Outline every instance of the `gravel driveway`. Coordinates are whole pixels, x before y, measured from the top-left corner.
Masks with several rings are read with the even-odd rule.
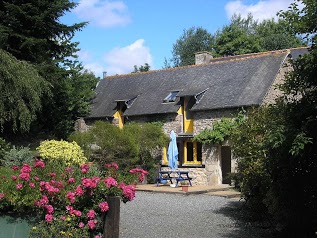
[[[254,237],[258,238],[265,237],[272,237],[267,228],[269,224],[262,224],[251,222],[247,222],[243,216],[241,210],[242,202],[235,200],[203,194],[195,195],[168,194],[160,193],[137,192],[135,200],[121,205],[120,224],[120,238],[154,238],[158,237],[207,238],[217,237],[244,238]]]

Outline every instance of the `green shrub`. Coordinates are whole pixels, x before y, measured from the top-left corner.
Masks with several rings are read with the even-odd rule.
[[[61,161],[67,164],[67,165],[76,164],[80,164],[78,165],[84,164],[87,160],[88,159],[84,156],[84,152],[76,142],[69,142],[61,140],[62,141],[51,140],[47,140],[42,142],[41,142],[39,147],[37,149],[40,155],[44,160],[51,161]]]
[[[245,117],[245,111],[243,110],[238,113],[237,117],[233,118],[222,118],[221,120],[213,122],[213,128],[211,129],[205,129],[200,133],[194,137],[194,140],[201,143],[206,144],[221,144],[226,140],[230,138],[234,130],[244,121]]]
[[[13,146],[13,148],[8,151],[6,151],[2,160],[1,159],[1,164],[5,165],[6,166],[11,166],[15,165],[20,166],[26,163],[30,163],[33,159],[34,158],[34,154],[30,149],[29,147],[17,147]]]
[[[116,161],[121,169],[127,169],[136,167],[140,167],[146,170],[151,171],[152,168],[156,168],[159,161],[157,157],[155,157],[155,151],[160,150],[160,148],[168,143],[168,139],[162,130],[162,126],[157,123],[143,123],[145,124],[133,123],[127,124],[121,129],[107,122],[97,121],[89,131],[81,133],[77,132],[72,134],[69,139],[71,141],[76,141],[84,150],[86,155],[90,155],[91,159],[101,165]]]
[[[10,148],[9,144],[2,138],[0,136],[0,160],[2,160],[5,154],[5,152],[9,150]],[[1,166],[1,161],[0,164]]]

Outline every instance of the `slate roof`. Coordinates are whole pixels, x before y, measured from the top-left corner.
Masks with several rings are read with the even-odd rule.
[[[191,110],[195,111],[227,108],[257,105],[261,104],[281,67],[291,52],[293,59],[307,52],[307,48],[299,48],[294,49],[268,52],[213,59],[210,64],[187,66],[161,70],[157,70],[140,73],[133,73],[124,75],[110,76],[100,81],[96,89],[97,94],[92,105],[92,110],[88,118],[95,118],[112,117],[116,110],[117,101],[126,101],[131,100],[132,104],[123,114],[127,116],[169,113],[176,113],[180,106],[178,97],[173,103],[163,103],[164,98],[168,96],[171,91],[179,91],[178,96],[184,96],[189,95],[193,96],[205,91],[201,96],[200,101],[193,106]]]

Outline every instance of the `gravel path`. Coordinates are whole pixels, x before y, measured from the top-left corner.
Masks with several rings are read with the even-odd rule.
[[[152,238],[161,237],[204,238],[222,237],[239,238],[245,238],[254,237],[258,238],[265,237],[272,237],[267,228],[267,224],[258,224],[251,222],[246,222],[241,212],[241,208],[242,202],[235,200],[203,194],[197,195],[166,194],[161,193],[137,192],[135,200],[121,205],[120,224],[120,238]]]

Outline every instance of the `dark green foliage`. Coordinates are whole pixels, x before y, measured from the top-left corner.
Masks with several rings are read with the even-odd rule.
[[[74,24],[70,26],[61,23],[60,18],[67,12],[71,11],[77,4],[68,0],[50,1],[46,0],[40,1],[21,1],[7,0],[0,3],[0,48],[6,50],[20,60],[24,60],[38,64],[48,64],[62,62],[68,57],[72,56],[78,43],[72,43],[71,40],[75,32],[81,30],[87,23]]]
[[[150,70],[150,65],[147,63],[145,63],[144,67],[142,64],[138,69],[137,65],[134,65],[134,71],[131,73],[146,72]]]
[[[219,56],[238,55],[242,54],[284,49],[301,46],[304,44],[303,40],[295,34],[288,30],[286,21],[281,19],[276,22],[273,19],[264,21],[259,23],[253,19],[253,17],[250,13],[247,18],[243,18],[239,15],[235,15],[233,16],[229,25],[225,26],[215,34],[215,42],[214,47],[216,55]]]
[[[205,129],[199,134],[194,137],[194,140],[204,144],[221,144],[226,140],[230,138],[235,128],[241,124],[244,120],[244,115],[245,111],[243,109],[237,116],[236,118],[223,118],[219,121],[215,121],[213,124],[213,128],[211,129]]]
[[[137,124],[135,123],[127,124],[121,129],[107,122],[97,121],[88,132],[82,133],[77,132],[72,134],[69,139],[77,142],[85,152],[86,156],[90,155],[90,160],[93,160],[101,165],[106,163],[117,162],[122,169],[140,167],[146,170],[150,170],[158,165],[158,159],[155,155],[156,151],[161,149],[168,141],[168,139],[163,132],[162,127],[154,123]]]
[[[95,94],[94,90],[99,78],[96,78],[92,73],[82,69],[82,65],[72,65],[68,72],[68,76],[61,80],[54,90],[54,95],[52,99],[53,105],[50,107],[47,106],[45,111],[47,116],[45,118],[45,122],[43,119],[43,124],[50,126],[50,128],[58,138],[67,138],[69,134],[74,131],[74,123],[79,117],[83,117],[87,115],[90,111],[90,105],[91,101]]]
[[[68,25],[61,23],[61,18],[68,12],[77,6],[77,3],[68,0],[54,1],[16,1],[10,0],[0,2],[0,48],[13,55],[19,60],[25,60],[34,65],[34,69],[28,70],[23,67],[15,73],[21,76],[16,77],[16,84],[20,84],[27,83],[22,79],[22,75],[34,74],[36,69],[38,73],[45,79],[47,84],[51,86],[51,94],[44,95],[37,101],[36,112],[36,118],[33,111],[29,116],[21,115],[28,120],[22,126],[18,125],[13,127],[15,134],[29,132],[30,124],[32,121],[31,132],[36,133],[43,131],[54,135],[59,138],[66,138],[73,130],[74,122],[78,117],[85,116],[89,111],[89,105],[93,95],[93,90],[98,80],[93,74],[83,70],[81,64],[76,61],[76,53],[78,50],[78,42],[72,42],[73,38],[76,32],[82,30],[87,23],[84,22]],[[33,77],[33,81],[29,83],[28,88],[35,87],[38,91],[32,90],[34,97],[43,94],[42,80],[38,77]],[[13,95],[17,92],[9,88],[8,88]],[[23,106],[19,113],[25,113]],[[5,128],[11,128],[9,124]],[[29,90],[26,86],[24,90]]]
[[[195,63],[195,53],[202,51],[212,51],[212,47],[213,37],[208,31],[200,27],[192,27],[187,30],[183,30],[183,35],[179,38],[173,46],[172,54],[173,56],[171,60],[173,67],[177,67],[182,66],[191,65]],[[168,67],[168,63],[166,61],[164,66]]]
[[[191,65],[195,64],[195,53],[202,51],[209,51],[215,57],[231,56],[250,53],[284,49],[302,46],[306,44],[300,36],[290,29],[286,20],[280,19],[276,22],[272,19],[261,22],[260,23],[253,19],[253,17],[250,13],[247,18],[243,18],[239,15],[234,15],[229,24],[224,26],[215,33],[211,34],[206,30],[200,27],[198,28],[192,27],[184,31],[183,35],[179,38],[173,46],[172,53],[172,59],[165,59],[164,64],[164,68],[176,67],[180,66]]]
[[[312,46],[310,52],[295,61],[291,62],[294,70],[288,74],[284,84],[280,87],[285,94],[277,100],[276,104],[267,108],[261,108],[250,115],[247,121],[237,131],[234,138],[234,153],[241,158],[238,164],[238,177],[242,191],[248,197],[252,204],[257,204],[257,208],[264,207],[274,219],[275,224],[282,228],[282,234],[286,237],[314,237],[317,229],[317,181],[316,177],[317,171],[317,85],[317,71],[316,26],[317,20],[316,16],[317,2],[309,0],[305,1],[296,1],[289,10],[280,14],[283,18],[289,22],[291,31],[298,34],[307,34],[307,39]],[[296,2],[302,2],[305,7],[299,11]]]
[[[8,151],[10,149],[10,145],[2,138],[0,136],[0,160],[2,160],[7,150]]]
[[[36,121],[37,114],[41,110],[42,106],[41,100],[45,94],[48,95],[50,88],[50,84],[39,75],[35,67],[25,61],[20,61],[8,53],[0,49],[0,93],[1,97],[0,104],[0,131],[5,133],[20,132],[25,132],[29,131],[32,122]]]
[[[304,42],[303,39],[287,30],[288,28],[288,24],[286,20],[280,19],[276,22],[272,19],[270,20],[265,20],[257,25],[256,30],[256,34],[259,35],[261,48],[267,51],[285,49],[301,46],[302,46]]]
[[[261,51],[260,40],[255,33],[255,29],[257,22],[253,20],[252,15],[249,15],[245,20],[239,15],[234,15],[231,20],[231,22],[229,25],[225,26],[219,31],[215,34],[215,41],[214,48],[216,52],[217,56],[227,56],[244,54],[251,53],[255,53]]]

